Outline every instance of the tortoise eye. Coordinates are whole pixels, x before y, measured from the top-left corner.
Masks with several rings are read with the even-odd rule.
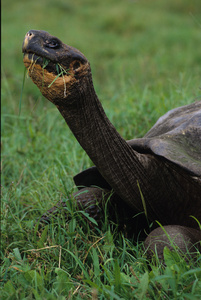
[[[51,41],[46,41],[46,47],[53,48],[58,48],[60,44],[59,43],[57,40],[49,40]]]

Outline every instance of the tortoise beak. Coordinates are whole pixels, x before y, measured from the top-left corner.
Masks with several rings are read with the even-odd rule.
[[[64,44],[57,38],[52,36],[47,32],[40,30],[31,30],[26,33],[23,43],[22,48],[22,52],[25,54],[29,53],[34,54],[38,56],[47,58],[53,62],[57,62],[57,59],[59,55],[58,51],[62,49]],[[50,39],[55,39],[56,42],[57,40],[58,46],[56,50],[56,47],[48,47]]]
[[[56,63],[67,60],[69,62],[73,61],[74,60],[78,60],[83,63],[83,64],[87,62],[87,60],[83,54],[78,50],[77,49],[70,46],[66,45],[60,40],[56,37],[50,35],[48,32],[40,30],[31,30],[26,33],[23,43],[22,47],[22,51],[24,54],[28,53],[35,54],[38,56],[46,58],[55,63]]]
[[[26,33],[23,43],[22,47],[22,51],[23,53],[27,51],[28,50],[28,46],[30,42],[30,41],[33,37],[33,35],[31,31],[30,31]]]

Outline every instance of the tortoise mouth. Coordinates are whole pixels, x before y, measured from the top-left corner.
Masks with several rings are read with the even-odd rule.
[[[24,51],[23,61],[29,75],[32,80],[38,87],[43,95],[49,100],[54,103],[54,100],[58,98],[62,99],[66,99],[68,95],[68,91],[70,86],[76,81],[74,74],[66,69],[63,64],[59,64],[58,62],[54,62],[47,58],[30,51]]]
[[[31,69],[35,65],[39,65],[42,69],[46,69],[49,73],[53,73],[56,76],[63,76],[59,74],[62,72],[60,71],[59,64],[54,62],[49,59],[45,57],[40,56],[33,52],[26,52],[25,50],[24,54],[23,59],[25,65],[27,69]]]

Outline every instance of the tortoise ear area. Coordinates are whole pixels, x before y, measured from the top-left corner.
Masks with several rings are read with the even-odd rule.
[[[88,61],[87,60],[83,54],[78,52],[73,49],[73,51],[70,51],[69,56],[71,59],[71,67],[74,72],[75,72],[79,71],[80,68],[86,64],[87,64]]]
[[[80,67],[81,65],[79,61],[77,60],[73,62],[72,67],[74,71],[77,71]]]
[[[69,55],[71,58],[71,60],[77,62],[77,61],[81,63],[82,64],[83,64],[87,63],[87,59],[82,54],[75,51],[70,51]]]

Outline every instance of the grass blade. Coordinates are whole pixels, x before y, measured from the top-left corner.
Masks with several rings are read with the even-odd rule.
[[[19,117],[21,112],[21,107],[22,97],[24,88],[26,73],[26,67],[24,67],[23,81],[22,85],[20,98],[19,105]]]

